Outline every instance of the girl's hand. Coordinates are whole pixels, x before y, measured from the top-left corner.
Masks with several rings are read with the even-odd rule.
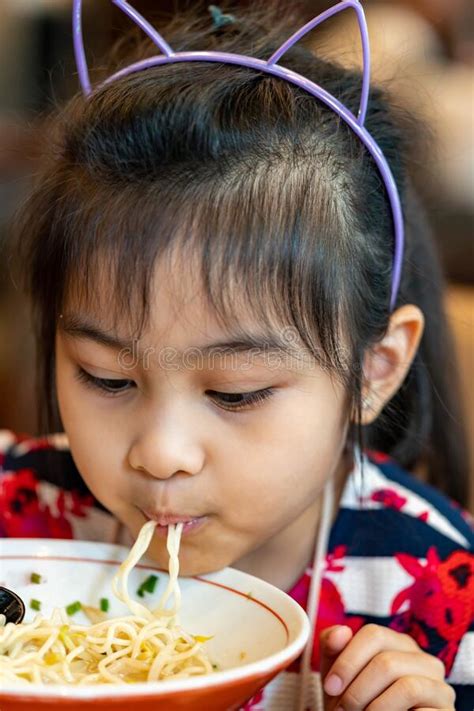
[[[413,709],[420,711],[454,711],[455,692],[445,681],[445,667],[439,659],[422,651],[415,641],[409,636],[375,624],[366,624],[354,636],[349,626],[337,625],[326,629],[320,634],[321,657],[321,674],[324,682],[325,698],[325,711],[406,711]]]

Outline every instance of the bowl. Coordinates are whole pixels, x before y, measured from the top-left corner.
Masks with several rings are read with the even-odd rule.
[[[0,710],[5,711],[50,711],[63,708],[69,711],[129,711],[134,708],[144,711],[170,711],[194,708],[209,711],[229,711],[238,709],[277,674],[288,666],[301,654],[309,635],[309,621],[303,609],[285,593],[260,579],[231,568],[227,568],[213,574],[179,579],[182,592],[181,625],[188,633],[213,637],[204,645],[211,660],[219,670],[204,676],[145,683],[89,686],[47,685],[32,684],[27,689],[3,684],[0,690]],[[129,550],[123,546],[71,540],[27,539],[10,539],[2,540],[0,556],[0,583],[16,591],[24,600],[27,610],[25,621],[31,621],[37,613],[30,609],[30,599],[41,600],[41,614],[49,615],[55,607],[65,606],[77,600],[87,605],[98,606],[101,596],[110,600],[109,616],[122,616],[128,609],[114,597],[111,588],[111,581],[121,561],[125,559]],[[159,579],[154,593],[147,595],[145,605],[155,606],[169,578],[166,573],[144,558],[131,572],[129,586],[132,598],[140,583],[150,574],[157,574]],[[40,585],[29,582],[32,571],[41,575]],[[73,618],[76,623],[88,623],[80,611]]]

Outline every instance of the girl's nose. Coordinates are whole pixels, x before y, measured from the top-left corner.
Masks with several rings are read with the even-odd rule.
[[[160,419],[151,425],[150,424],[137,436],[130,449],[128,457],[130,466],[135,470],[148,472],[151,476],[161,479],[167,479],[178,473],[193,475],[197,474],[203,469],[205,457],[203,446],[198,442],[196,428],[178,418]]]

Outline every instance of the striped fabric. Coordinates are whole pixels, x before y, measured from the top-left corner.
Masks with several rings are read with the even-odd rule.
[[[331,530],[315,635],[316,641],[321,630],[333,624],[348,624],[355,632],[366,623],[375,623],[411,635],[423,650],[440,658],[445,664],[447,680],[457,692],[457,711],[474,711],[474,524],[470,515],[437,491],[417,480],[380,453],[370,452],[365,456],[363,466],[357,465],[347,479],[336,518]],[[33,439],[0,430],[0,536],[58,537],[131,543],[129,536],[113,517],[94,500],[85,487],[71,457],[65,434]],[[293,707],[299,685],[298,661],[289,670],[281,674],[245,705],[244,710],[288,711]],[[322,700],[318,696],[319,648],[315,642],[312,658],[313,675],[307,700],[307,709],[322,711]],[[302,605],[306,605],[311,573],[308,568],[288,593]]]

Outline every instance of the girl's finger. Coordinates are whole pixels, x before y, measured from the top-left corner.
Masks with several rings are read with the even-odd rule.
[[[366,706],[365,711],[402,711],[410,709],[430,708],[434,711],[444,710],[455,711],[455,692],[449,685],[441,681],[421,676],[410,675],[400,678],[376,699]]]
[[[390,652],[378,653],[346,689],[339,702],[345,711],[359,711],[366,708],[372,701],[376,699],[398,679],[407,676],[429,677],[435,680],[443,681],[445,676],[445,669],[443,663],[437,658],[423,652]]]
[[[401,652],[421,651],[413,639],[407,635],[396,632],[388,628],[373,624],[367,624],[361,628],[338,656],[329,670],[324,680],[324,691],[331,696],[340,696],[348,686],[376,654],[384,651]]]
[[[323,679],[337,657],[351,639],[353,633],[350,627],[343,625],[335,625],[325,629],[320,635],[320,671]]]

